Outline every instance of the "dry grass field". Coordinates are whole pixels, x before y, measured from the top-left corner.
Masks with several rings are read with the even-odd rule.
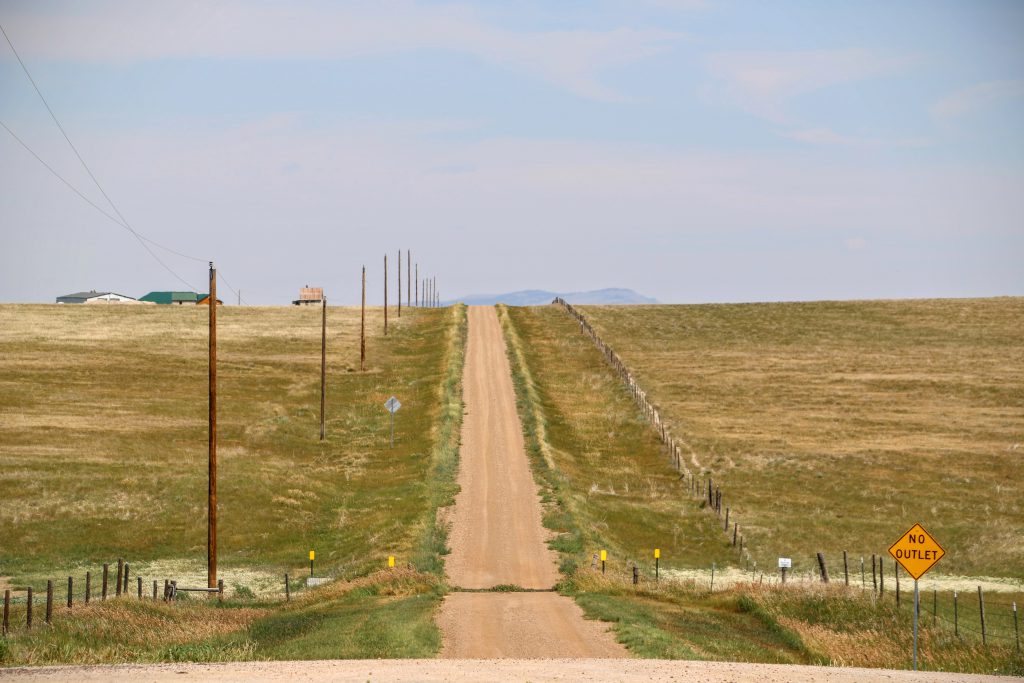
[[[848,550],[859,568],[859,556],[883,553],[913,522],[921,522],[945,547],[947,554],[928,579],[952,575],[1024,578],[1024,298],[794,303],[729,305],[581,307],[600,334],[621,354],[671,426],[692,448],[690,468],[716,477],[760,567],[774,568],[777,556],[792,556],[797,573],[810,570],[816,550],[825,552],[833,574],[841,570],[841,552]]]
[[[569,317],[554,307],[528,308],[502,308],[520,405],[519,409],[533,460],[535,476],[547,490],[551,506],[545,524],[564,535],[556,545],[568,566],[589,567],[600,549],[608,550],[607,572],[628,575],[636,562],[646,576],[654,571],[653,548],[661,549],[660,569],[694,566],[695,561],[706,567],[736,562],[739,553],[726,544],[726,537],[714,516],[702,512],[697,501],[686,495],[656,436],[639,415],[589,340],[573,332],[578,329]]]
[[[83,572],[124,556],[146,579],[205,575],[207,463],[207,309],[202,307],[32,306],[0,305],[0,529],[0,574],[16,587]],[[281,591],[281,574],[304,575],[308,549],[316,548],[318,573],[350,577],[381,566],[389,553],[403,563],[412,560],[422,536],[431,493],[427,484],[449,339],[457,318],[451,310],[407,310],[400,321],[392,316],[391,336],[382,337],[382,311],[374,308],[368,315],[367,371],[359,372],[359,309],[329,308],[327,440],[318,442],[320,343],[320,309],[303,307],[251,308],[225,307],[219,311],[219,550],[221,573],[228,589]],[[392,393],[401,399],[394,450],[388,449],[388,418],[382,404]]]

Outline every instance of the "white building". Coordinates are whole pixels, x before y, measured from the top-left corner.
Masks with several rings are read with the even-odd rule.
[[[137,299],[116,293],[112,292],[98,292],[94,290],[87,292],[80,292],[57,297],[55,303],[62,304],[134,304],[141,303]]]

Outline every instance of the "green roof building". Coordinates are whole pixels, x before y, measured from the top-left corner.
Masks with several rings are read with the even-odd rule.
[[[196,292],[155,291],[147,294],[140,298],[140,301],[146,301],[158,304],[171,304],[184,305],[189,304],[193,305],[197,303],[199,297]]]

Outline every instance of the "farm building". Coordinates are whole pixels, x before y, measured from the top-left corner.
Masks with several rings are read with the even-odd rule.
[[[116,293],[112,292],[100,292],[94,290],[86,292],[79,292],[56,297],[56,303],[61,304],[111,304],[126,303],[131,304],[140,303],[137,299]]]
[[[140,301],[149,302],[166,305],[170,304],[185,305],[193,305],[197,303],[199,296],[194,292],[166,291],[155,291],[147,294],[140,298]]]
[[[323,300],[323,288],[316,287],[312,288],[307,285],[306,287],[300,288],[300,292],[299,299],[293,301],[293,305],[307,305],[320,304]]]
[[[209,293],[202,293],[197,295],[196,305],[209,305],[210,301],[210,297]],[[217,301],[217,305],[223,305],[224,301],[218,298]]]

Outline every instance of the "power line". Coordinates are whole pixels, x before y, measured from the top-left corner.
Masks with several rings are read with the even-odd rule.
[[[139,234],[130,224],[104,189],[66,132],[41,91],[2,25],[0,23],[0,30],[34,89],[66,141],[87,173],[115,213],[121,221],[114,221],[130,232],[156,261],[176,278],[192,289],[196,289],[158,257],[146,243],[147,242],[181,257],[205,263],[209,260],[187,255],[160,244]],[[60,176],[5,125],[3,127],[13,136],[55,175],[84,199],[113,221],[114,219],[88,198]]]
[[[107,212],[79,190],[54,169],[33,150],[4,123],[0,120],[0,125],[20,144],[48,170],[81,198],[103,215],[114,223],[127,230],[135,237],[146,251],[165,269],[173,276],[192,290],[196,291],[196,288],[167,265],[145,242],[151,241],[139,234],[129,226]]]

